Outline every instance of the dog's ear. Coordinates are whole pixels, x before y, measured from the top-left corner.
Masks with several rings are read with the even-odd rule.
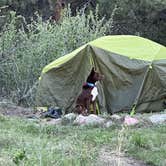
[[[96,68],[92,67],[90,75],[94,75],[95,71],[95,69]]]
[[[95,72],[96,71],[94,66],[93,68],[92,66],[91,72]]]
[[[91,80],[93,77],[95,73],[95,69],[96,68],[92,67],[91,71],[87,79],[87,82],[91,81]]]

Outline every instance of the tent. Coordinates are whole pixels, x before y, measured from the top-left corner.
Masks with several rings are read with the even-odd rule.
[[[134,108],[136,112],[160,111],[165,109],[166,103],[166,47],[147,39],[138,36],[122,35],[117,35],[113,36],[107,36],[99,38],[86,44],[72,52],[54,61],[43,68],[37,94],[36,101],[38,106],[58,106],[67,112],[71,112],[72,111],[77,97],[81,90],[81,88],[87,77],[93,65],[101,73],[105,75],[105,79],[97,84],[99,90],[98,103],[100,111],[106,111],[109,113],[114,113],[124,111],[130,111]]]

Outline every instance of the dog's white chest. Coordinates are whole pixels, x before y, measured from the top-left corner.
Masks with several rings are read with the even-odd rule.
[[[96,98],[98,94],[98,92],[97,87],[94,87],[91,92],[91,94],[93,97],[92,96],[92,100],[93,102]]]

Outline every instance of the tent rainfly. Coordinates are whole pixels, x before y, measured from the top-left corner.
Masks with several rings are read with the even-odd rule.
[[[37,93],[36,100],[38,106],[57,106],[63,109],[66,113],[72,111],[77,97],[81,90],[81,88],[87,77],[93,65],[101,73],[105,75],[105,79],[97,84],[99,90],[98,103],[100,111],[106,111],[109,113],[114,113],[124,111],[130,111],[133,107],[137,113],[138,112],[160,111],[165,109],[166,105],[166,47],[147,39],[138,36],[122,35],[118,35],[114,36],[107,36],[99,38],[86,44],[72,52],[56,60],[44,67],[40,79]]]

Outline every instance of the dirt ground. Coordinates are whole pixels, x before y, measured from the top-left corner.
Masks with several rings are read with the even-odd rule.
[[[125,154],[119,154],[115,152],[112,152],[106,148],[102,148],[99,154],[99,158],[97,164],[97,166],[100,166],[102,162],[102,166],[149,166],[151,165],[147,165],[141,161],[134,159],[131,157],[125,156]]]
[[[26,118],[27,117],[35,115],[34,113],[35,113],[33,109],[29,108],[25,108],[17,106],[3,106],[1,107],[0,108],[0,114],[7,116],[11,116],[22,117]]]

